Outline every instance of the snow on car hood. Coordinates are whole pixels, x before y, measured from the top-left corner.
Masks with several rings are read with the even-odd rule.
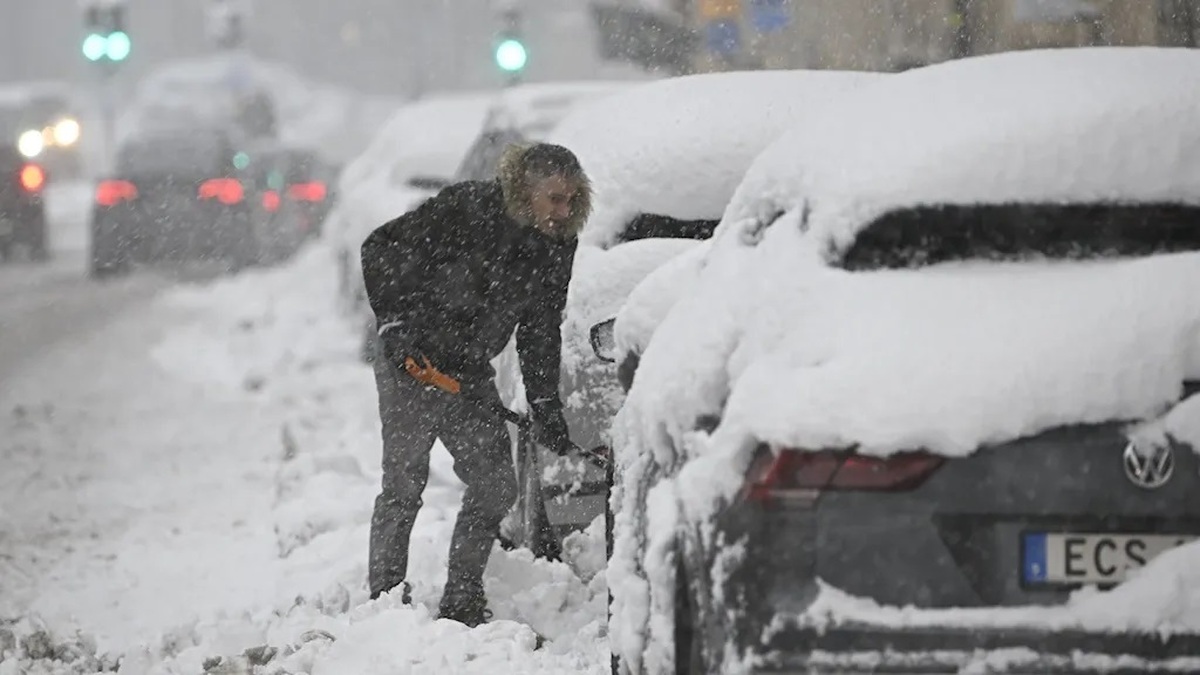
[[[756,155],[791,124],[801,110],[859,85],[887,77],[881,74],[825,71],[764,71],[710,74],[665,79],[632,87],[574,109],[553,132],[549,141],[566,146],[576,154],[592,182],[595,194],[594,213],[581,235],[582,244],[607,246],[614,242],[630,218],[644,212],[686,220],[719,218],[744,172]]]
[[[772,214],[804,207],[814,236],[825,239],[832,255],[846,248],[861,228],[889,210],[917,205],[1090,202],[1147,202],[1200,203],[1200,126],[1195,122],[1200,105],[1200,52],[1184,49],[1132,48],[1091,48],[1016,52],[953,61],[898,74],[852,92],[804,116],[802,123],[777,141],[755,161],[731,201],[720,230],[750,228]]]
[[[710,241],[696,241],[686,250],[648,274],[633,290],[617,314],[614,330],[614,342],[618,354],[642,353],[659,324],[676,301],[695,282],[700,271],[703,259],[710,247]]]

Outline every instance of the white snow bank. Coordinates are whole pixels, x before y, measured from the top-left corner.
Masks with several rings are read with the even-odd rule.
[[[821,626],[850,622],[897,628],[938,627],[975,628],[1039,628],[1053,631],[1075,629],[1090,631],[1151,633],[1162,635],[1200,632],[1200,544],[1192,543],[1166,552],[1132,575],[1131,579],[1107,592],[1090,588],[1074,593],[1066,604],[1055,606],[1021,606],[1007,607],[928,609],[912,607],[882,606],[869,599],[852,596],[825,584],[812,605],[795,620],[802,624]]]
[[[656,329],[679,297],[695,284],[710,246],[710,241],[695,242],[692,247],[668,261],[650,273],[635,287],[619,310],[614,327],[614,343],[618,354],[635,353],[639,354],[644,351]]]
[[[1200,103],[1200,55],[1195,50],[1147,48],[1093,48],[1023,51],[958,60],[901,73],[860,89],[811,114],[754,162],[726,212],[722,229],[743,229],[778,212],[808,207],[808,227],[830,246],[830,254],[846,249],[859,229],[892,208],[917,205],[1024,202],[1200,202],[1200,130],[1194,122]]]
[[[584,244],[607,246],[614,242],[631,217],[645,213],[688,219],[718,219],[747,167],[761,150],[793,123],[800,111],[869,81],[884,79],[880,74],[824,71],[760,71],[698,75],[666,79],[633,87],[576,109],[556,128],[549,140],[574,150],[593,183],[595,211],[580,237]]]

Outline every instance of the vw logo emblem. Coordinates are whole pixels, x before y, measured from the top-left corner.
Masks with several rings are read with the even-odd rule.
[[[1172,448],[1168,445],[1156,445],[1147,453],[1140,452],[1135,443],[1129,442],[1123,452],[1123,464],[1127,478],[1136,486],[1145,489],[1157,489],[1166,484],[1172,476],[1174,469],[1174,461]]]

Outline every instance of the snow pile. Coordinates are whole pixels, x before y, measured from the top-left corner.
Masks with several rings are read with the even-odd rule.
[[[1200,202],[1200,132],[1193,121],[1200,104],[1200,55],[1189,49],[1126,48],[1023,51],[952,61],[895,75],[850,93],[836,104],[816,111],[755,161],[726,212],[722,229],[760,227],[772,214],[804,207],[808,212],[808,225],[833,255],[849,246],[858,230],[892,208],[916,205],[1027,202]]]
[[[576,152],[595,189],[595,211],[580,238],[584,244],[610,246],[633,216],[645,213],[688,219],[718,219],[752,159],[792,123],[802,109],[884,76],[864,73],[785,71],[762,71],[698,75],[666,79],[630,88],[575,110],[557,127],[549,139]]]
[[[710,242],[695,242],[688,250],[668,261],[650,273],[635,287],[619,310],[614,327],[614,340],[617,353],[621,355],[629,353],[642,354],[658,326],[678,299],[695,284],[710,246]]]

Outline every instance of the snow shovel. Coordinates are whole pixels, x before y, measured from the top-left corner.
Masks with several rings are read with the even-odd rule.
[[[502,421],[514,424],[520,429],[530,434],[535,438],[539,437],[539,430],[531,418],[514,412],[495,400],[476,397],[462,391],[460,383],[455,379],[439,371],[426,359],[423,368],[412,357],[405,359],[405,370],[416,379],[458,396],[471,403],[477,408]],[[588,450],[568,440],[571,452],[584,458],[595,467],[608,471],[610,467],[611,461],[607,453],[600,449]]]

